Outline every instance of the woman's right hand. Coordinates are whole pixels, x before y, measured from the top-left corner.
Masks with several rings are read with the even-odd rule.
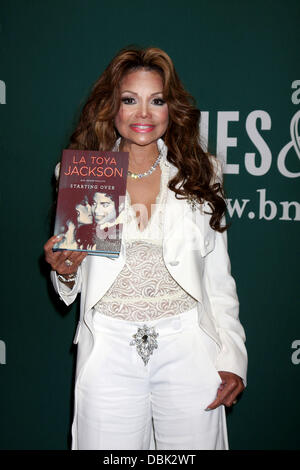
[[[53,251],[52,249],[54,245],[62,239],[62,236],[59,237],[55,235],[46,242],[44,246],[45,260],[50,264],[51,268],[59,274],[64,276],[73,275],[77,272],[79,266],[83,260],[87,256],[87,252],[73,251],[66,251],[68,250],[60,251]]]

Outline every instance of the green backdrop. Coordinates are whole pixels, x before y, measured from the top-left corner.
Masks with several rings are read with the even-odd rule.
[[[172,58],[183,82],[203,112],[202,133],[209,138],[209,146],[227,164],[225,177],[228,203],[229,249],[241,304],[240,317],[246,330],[249,355],[248,388],[227,418],[231,449],[299,449],[300,334],[298,268],[298,250],[300,207],[298,202],[300,145],[299,135],[300,85],[299,41],[300,5],[298,0],[235,0],[138,1],[64,0],[1,0],[0,25],[0,97],[1,205],[2,221],[0,351],[0,449],[69,449],[75,348],[72,344],[79,304],[67,308],[54,295],[48,279],[48,269],[43,260],[43,245],[51,234],[52,177],[54,169],[92,85],[118,50],[128,44],[153,45],[163,48]]]

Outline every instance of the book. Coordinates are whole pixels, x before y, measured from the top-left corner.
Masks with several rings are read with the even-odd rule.
[[[64,149],[62,153],[59,175],[58,195],[54,230],[54,235],[63,235],[62,239],[54,245],[53,251],[64,250],[86,251],[90,254],[114,258],[119,257],[121,246],[126,190],[128,163],[129,156],[128,152],[99,151]]]

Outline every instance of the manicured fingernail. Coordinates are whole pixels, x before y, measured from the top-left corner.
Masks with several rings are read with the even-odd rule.
[[[208,407],[204,410],[207,411],[211,411],[211,408]]]

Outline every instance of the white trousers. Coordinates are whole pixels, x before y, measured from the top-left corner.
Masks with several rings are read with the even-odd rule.
[[[182,314],[156,321],[134,322],[119,320],[95,312],[94,321],[96,342],[77,388],[77,406],[78,450],[143,450],[156,449],[167,450],[174,449],[181,450],[228,449],[225,411],[223,406],[211,411],[205,411],[206,407],[215,399],[221,380],[214,363],[217,353],[217,344],[199,327],[197,309],[195,308]],[[154,326],[159,335],[157,339],[158,345],[146,366],[138,353],[135,345],[130,345],[131,338],[143,324]]]

